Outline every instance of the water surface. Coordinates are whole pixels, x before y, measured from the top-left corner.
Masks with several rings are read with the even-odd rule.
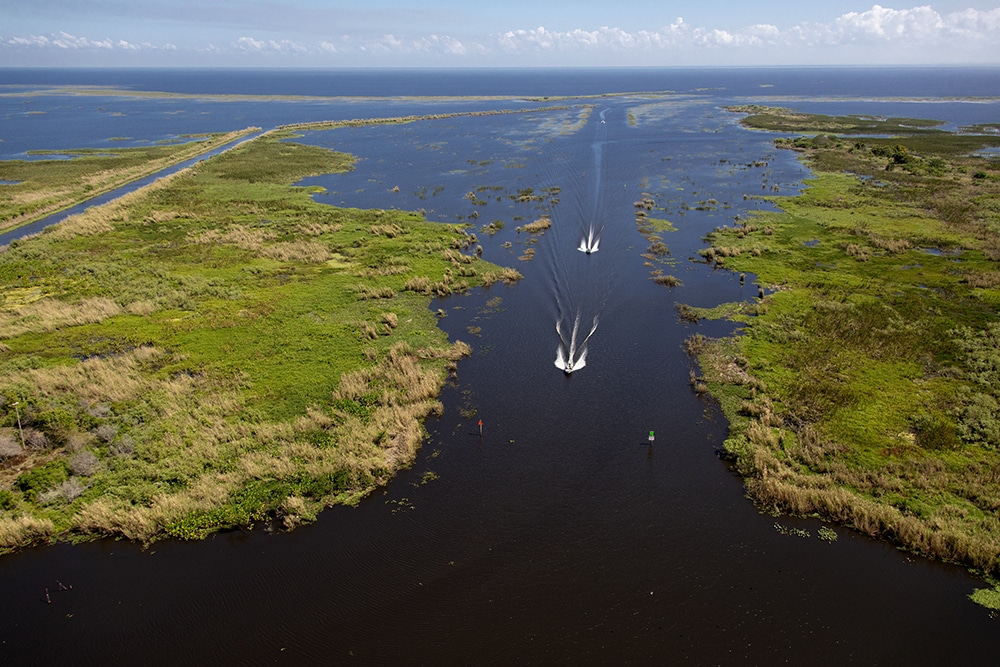
[[[429,438],[412,468],[354,508],[330,508],[313,524],[289,534],[237,530],[194,544],[165,542],[146,549],[111,541],[30,550],[0,559],[0,591],[5,599],[0,654],[11,665],[57,660],[175,664],[180,661],[397,664],[820,663],[993,663],[1000,644],[998,621],[965,597],[978,583],[962,569],[920,559],[839,528],[832,544],[816,537],[820,522],[763,515],[744,497],[742,483],[717,455],[727,427],[712,403],[692,393],[682,343],[690,334],[726,335],[730,324],[680,322],[674,304],[710,305],[755,296],[755,285],[697,261],[705,233],[765,205],[756,194],[794,194],[806,174],[793,153],[774,150],[770,134],[743,131],[720,105],[749,94],[754,81],[770,80],[783,90],[830,86],[803,74],[754,70],[737,92],[696,93],[691,72],[663,77],[663,88],[689,86],[683,97],[624,96],[595,100],[588,115],[576,100],[564,111],[444,120],[307,133],[301,140],[359,156],[355,171],[306,180],[327,190],[316,198],[333,205],[424,210],[429,219],[472,223],[486,259],[522,270],[523,282],[438,300],[444,330],[475,349],[443,394],[444,414],[428,423]],[[270,122],[309,119],[329,112],[384,116],[398,108],[451,109],[446,103],[383,102],[321,107],[261,102]],[[584,367],[568,376],[554,366],[559,342],[555,323],[579,312],[586,328],[598,317]],[[657,203],[650,216],[670,220],[677,230],[660,234],[670,254],[646,259],[649,242],[637,230],[634,203],[646,196]],[[208,108],[214,123],[257,124],[254,104],[203,107],[189,103],[188,110]],[[517,226],[549,214],[553,226],[535,242]],[[967,123],[968,103],[936,106],[948,122]],[[600,230],[600,249],[589,256],[576,248],[592,225]],[[682,286],[667,289],[649,279],[654,269],[679,277]],[[736,76],[723,72],[702,85],[736,86]],[[525,203],[510,198],[528,188],[543,197]],[[848,75],[823,71],[845,93]],[[491,237],[481,228],[498,219],[503,228]],[[873,85],[867,70],[856,77],[859,88]],[[897,100],[876,109],[897,116]]]

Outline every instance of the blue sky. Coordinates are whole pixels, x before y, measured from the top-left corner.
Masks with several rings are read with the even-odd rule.
[[[488,3],[475,0],[61,0],[0,0],[0,67],[48,66],[363,67],[413,67],[628,66],[960,64],[1000,65],[1000,0],[931,0],[926,4],[868,4],[861,0],[771,0],[764,2],[729,0],[502,0]]]

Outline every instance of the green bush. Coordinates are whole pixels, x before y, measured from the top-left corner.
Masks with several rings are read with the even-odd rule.
[[[961,406],[958,410],[958,432],[962,439],[971,442],[977,442],[1000,449],[1000,403],[994,393],[1000,385],[1000,323],[993,322],[982,331],[975,331],[966,326],[951,330],[952,341],[963,354],[962,363],[963,377],[976,384],[976,390],[965,391],[961,397]]]
[[[939,450],[956,449],[960,444],[955,425],[952,421],[940,415],[933,415],[924,413],[910,417],[910,426],[915,436],[917,445],[924,449]]]
[[[60,459],[21,474],[15,479],[15,487],[21,490],[29,500],[33,501],[37,498],[38,494],[60,485],[68,479],[70,472],[69,467],[65,460]]]
[[[979,442],[995,448],[1000,448],[1000,403],[990,395],[978,392],[972,393],[960,410],[958,430],[963,439],[969,442]]]
[[[11,510],[17,505],[17,498],[13,492],[9,490],[0,490],[0,509],[5,510]]]
[[[64,443],[68,437],[70,433],[74,431],[76,427],[76,420],[73,414],[63,409],[56,408],[42,411],[35,416],[35,421],[39,429],[46,433],[55,441],[59,443]]]

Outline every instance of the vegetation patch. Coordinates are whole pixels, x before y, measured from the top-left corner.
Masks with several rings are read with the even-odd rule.
[[[989,609],[1000,611],[1000,584],[996,584],[991,588],[976,589],[969,597],[978,604]]]
[[[970,146],[997,145],[997,136],[952,135],[930,129],[933,124],[890,119],[871,126],[871,119],[812,117],[780,110],[746,118],[748,126],[798,132],[844,124],[843,131],[908,132],[891,138],[849,139],[830,134],[778,140],[777,145],[802,152],[815,174],[800,197],[772,199],[783,212],[760,214],[712,233],[706,260],[736,271],[756,274],[762,286],[757,302],[727,305],[712,312],[682,306],[684,317],[721,316],[743,323],[740,334],[730,339],[690,341],[689,350],[698,356],[704,376],[691,375],[718,399],[731,424],[724,450],[744,476],[751,496],[766,510],[822,517],[891,541],[904,548],[994,573],[1000,569],[1000,369],[1000,291],[992,277],[1000,266],[1000,182],[997,164],[971,155]]]
[[[464,343],[449,344],[429,308],[431,295],[459,292],[484,283],[517,281],[521,274],[490,265],[465,252],[469,239],[460,227],[427,222],[416,214],[397,211],[338,209],[313,202],[307,189],[291,185],[306,176],[352,168],[353,157],[287,141],[276,133],[250,142],[107,205],[70,218],[36,237],[14,242],[0,254],[0,277],[5,289],[0,305],[0,550],[42,541],[112,535],[147,542],[166,537],[197,539],[217,530],[273,520],[289,528],[312,519],[325,504],[354,501],[412,461],[423,435],[422,419],[441,410],[437,394],[457,359],[471,351]]]
[[[240,131],[188,137],[182,142],[168,145],[153,145],[136,148],[82,149],[67,151],[35,151],[30,154],[43,158],[48,155],[72,158],[5,161],[0,162],[0,182],[10,183],[0,191],[0,232],[12,229],[65,209],[231,142],[260,129],[251,127]]]

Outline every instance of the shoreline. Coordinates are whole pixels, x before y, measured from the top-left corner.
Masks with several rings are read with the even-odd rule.
[[[107,204],[92,208],[0,254],[3,270],[14,277],[0,315],[0,408],[3,412],[0,548],[8,550],[51,541],[123,537],[145,543],[168,537],[198,539],[218,530],[274,520],[289,528],[312,520],[326,504],[356,502],[410,463],[423,437],[423,419],[441,409],[436,396],[468,345],[448,342],[429,307],[432,297],[520,279],[519,273],[479,261],[462,226],[427,222],[415,214],[399,211],[342,209],[312,202],[309,188],[291,185],[307,176],[350,168],[353,157],[283,140],[269,133]],[[375,270],[385,260],[394,270]]]
[[[249,127],[244,129],[210,136],[205,142],[188,142],[178,145],[176,153],[154,161],[152,165],[137,168],[124,175],[112,168],[107,170],[112,172],[109,176],[95,184],[87,183],[85,195],[71,193],[60,201],[28,213],[4,220],[0,225],[0,233],[7,233],[35,223],[103,196],[116,190],[126,188],[131,184],[170,169],[184,162],[197,159],[201,156],[231,144],[230,148],[235,148],[249,135],[260,131],[260,128]],[[145,149],[125,149],[112,157],[126,155],[132,152],[139,152]],[[9,161],[13,162],[24,162],[28,168],[36,161]],[[88,153],[80,153],[75,157],[85,157]]]
[[[833,133],[852,120],[756,108],[742,123],[800,137],[776,140],[779,147],[800,151],[814,173],[802,195],[769,198],[782,212],[757,214],[711,233],[704,259],[723,268],[757,275],[762,295],[756,302],[724,305],[712,310],[683,308],[689,317],[724,317],[744,325],[739,335],[725,340],[691,339],[688,350],[699,359],[709,392],[718,399],[731,426],[724,450],[744,478],[749,494],[764,511],[821,516],[914,552],[972,567],[989,576],[1000,572],[1000,536],[995,515],[1000,506],[1000,445],[984,422],[972,422],[968,404],[992,400],[993,384],[981,384],[970,369],[989,348],[975,347],[998,325],[999,277],[1000,237],[989,231],[990,209],[951,208],[951,202],[991,202],[1000,192],[998,164],[968,156],[959,134],[896,134],[886,137],[855,135],[846,140]],[[982,136],[984,144],[996,145],[996,136]],[[801,135],[805,120],[812,134]]]

